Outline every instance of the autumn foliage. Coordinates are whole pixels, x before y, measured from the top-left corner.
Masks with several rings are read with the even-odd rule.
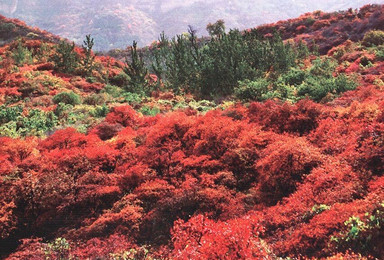
[[[358,42],[346,41],[333,47],[323,59],[333,57],[336,70],[327,73],[336,76],[341,72],[356,79],[358,88],[341,93],[329,92],[317,103],[308,96],[295,100],[269,98],[264,102],[223,102],[219,105],[207,100],[195,101],[192,96],[158,92],[143,98],[109,82],[123,71],[122,63],[111,58],[95,57],[96,69],[86,78],[74,71],[68,74],[57,71],[48,60],[55,51],[54,44],[22,40],[1,48],[0,95],[0,256],[9,259],[276,259],[280,258],[303,259],[380,259],[384,254],[384,166],[384,61],[380,58],[381,46],[364,47]],[[318,21],[305,20],[309,15],[290,22],[289,33],[310,33],[332,28],[339,17],[362,23],[361,31],[378,30],[380,25],[369,19],[370,15],[379,16],[373,6],[361,8],[359,13],[352,11],[328,16],[324,13],[312,14]],[[303,71],[311,68],[314,57],[303,59]],[[10,56],[19,47],[19,66]],[[299,80],[301,74],[294,71],[291,79]],[[270,27],[260,27],[266,34]],[[279,23],[280,29],[287,23]]]

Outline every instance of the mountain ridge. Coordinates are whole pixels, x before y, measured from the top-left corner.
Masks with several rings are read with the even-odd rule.
[[[382,2],[361,0],[352,2],[345,0],[336,2],[332,1],[281,1],[274,0],[267,3],[262,0],[254,2],[216,0],[212,1],[164,1],[158,0],[140,1],[132,0],[128,1],[116,0],[105,2],[93,0],[79,2],[72,0],[60,1],[34,0],[30,1],[24,0],[19,0],[15,9],[16,0],[3,2],[3,7],[0,6],[0,13],[23,20],[32,25],[44,29],[80,44],[86,34],[92,34],[95,38],[97,43],[95,47],[98,50],[107,50],[115,48],[124,48],[129,45],[135,40],[142,46],[150,44],[163,30],[168,35],[173,36],[186,31],[188,25],[192,25],[202,35],[206,35],[205,25],[220,19],[225,19],[228,28],[235,28],[244,29],[267,23],[295,17],[305,12],[321,9],[325,11],[336,11],[347,7],[357,8],[367,3]]]

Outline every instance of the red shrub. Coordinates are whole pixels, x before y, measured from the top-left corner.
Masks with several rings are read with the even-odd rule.
[[[41,239],[22,239],[21,244],[14,253],[8,256],[7,259],[12,260],[25,260],[29,259],[34,260],[44,259],[46,257],[43,250],[44,245],[41,241]],[[6,250],[10,250],[8,248],[2,252],[7,252]]]
[[[107,122],[103,122],[101,123],[90,130],[90,134],[94,134],[98,136],[101,140],[105,141],[110,139],[114,137],[117,133],[123,129],[123,127],[121,124],[115,123],[117,124],[112,124]]]
[[[256,221],[251,218],[235,219],[226,223],[222,222],[215,222],[199,215],[192,218],[187,222],[176,221],[172,233],[173,248],[172,257],[179,259],[262,259],[272,257],[269,253],[268,247],[259,240],[258,236],[261,230]]]
[[[45,63],[38,65],[36,69],[40,71],[46,71],[53,70],[54,68],[54,64],[50,62],[46,62],[48,63]]]
[[[261,202],[268,204],[273,204],[294,191],[297,186],[302,180],[305,175],[309,174],[311,170],[322,162],[322,156],[317,148],[314,147],[302,138],[294,138],[287,136],[281,136],[281,139],[269,145],[263,152],[263,157],[255,164],[260,175],[259,180]]]
[[[80,228],[76,230],[72,230],[71,235],[77,237],[87,238],[96,237],[104,237],[114,233],[118,233],[125,234],[133,239],[138,236],[138,232],[139,224],[143,216],[143,210],[137,201],[133,197],[129,195],[115,203],[111,209],[98,216],[97,219],[90,219],[88,225],[84,227]]]
[[[117,234],[112,235],[105,238],[93,238],[86,241],[77,246],[71,250],[71,256],[76,259],[98,259],[102,258],[109,259],[113,253],[122,255],[123,252],[128,252],[132,249],[136,249],[136,245],[130,240],[129,236],[125,235]]]
[[[112,108],[111,112],[106,116],[106,122],[110,123],[111,124],[116,124],[116,123],[120,124],[125,127],[131,127],[135,126],[139,119],[137,114],[135,110],[131,107],[127,105],[125,106],[120,106]]]
[[[375,174],[382,174],[384,170],[384,124],[380,123],[376,123],[364,129],[361,134],[359,138],[359,142],[360,146],[358,149],[359,153],[358,158],[355,158],[359,164],[361,170],[365,169],[370,170]]]
[[[147,165],[140,163],[137,164],[132,166],[128,165],[124,165],[118,168],[117,171],[121,173],[119,177],[119,186],[120,186],[122,190],[126,190],[130,191],[136,188],[154,173],[152,171]]]
[[[319,20],[315,22],[312,26],[313,29],[315,30],[319,30],[321,28],[328,26],[330,26],[330,21],[328,20]]]
[[[309,100],[302,100],[295,105],[291,105],[287,103],[280,105],[272,101],[268,101],[262,104],[260,103],[252,103],[249,108],[248,115],[251,122],[256,122],[264,127],[264,128],[273,130],[280,133],[287,132],[296,133],[300,135],[306,134],[317,127],[317,122],[322,112],[321,105],[315,103]]]
[[[296,30],[296,33],[304,33],[307,29],[308,28],[304,25],[300,25],[296,28],[295,32]]]

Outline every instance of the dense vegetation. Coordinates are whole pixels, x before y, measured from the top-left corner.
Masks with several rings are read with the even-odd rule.
[[[265,27],[243,32],[232,30],[225,34],[224,23],[220,22],[207,26],[212,38],[198,39],[191,27],[188,33],[169,40],[163,34],[157,43],[141,51],[134,42],[125,61],[93,54],[93,37],[87,36],[81,48],[66,41],[59,42],[20,38],[0,48],[0,256],[9,259],[262,259],[295,258],[365,259],[382,257],[384,245],[383,137],[384,133],[384,32],[373,26],[357,40],[345,40],[321,56],[314,46],[293,38],[284,42],[279,34],[264,33]],[[363,23],[384,6],[366,6],[355,14]],[[374,19],[383,19],[383,12]]]
[[[174,35],[184,32],[190,22],[199,30],[199,35],[203,35],[205,24],[223,18],[231,28],[236,27],[243,29],[263,23],[276,21],[280,19],[297,16],[308,10],[337,10],[349,7],[357,8],[366,3],[380,2],[380,0],[358,0],[358,2],[349,0],[328,1],[306,0],[285,0],[281,1],[277,0],[268,1],[262,0],[257,4],[239,1],[213,0],[204,1],[198,0],[183,1],[177,0],[90,0],[83,1],[72,0],[21,0],[1,0],[0,5],[0,14],[21,19],[32,25],[70,39],[75,39],[77,45],[81,45],[83,36],[91,33],[95,39],[95,49],[104,51],[114,48],[124,48],[135,39],[138,41],[139,46],[149,45],[158,35],[162,30],[166,30],[167,34]]]

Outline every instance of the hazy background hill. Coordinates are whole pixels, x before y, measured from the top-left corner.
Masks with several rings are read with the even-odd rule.
[[[81,43],[85,35],[91,33],[96,41],[96,50],[106,50],[114,48],[124,48],[135,40],[141,45],[146,45],[157,39],[159,33],[163,31],[170,36],[184,32],[188,25],[192,25],[201,36],[206,34],[205,27],[207,23],[221,19],[225,20],[227,28],[236,28],[243,29],[252,27],[262,24],[295,17],[303,13],[316,10],[333,11],[360,7],[365,4],[372,3],[384,3],[384,0],[319,0],[234,0],[230,1],[225,0],[140,0],[31,0],[0,0],[0,13],[6,16],[20,19],[29,24]]]

